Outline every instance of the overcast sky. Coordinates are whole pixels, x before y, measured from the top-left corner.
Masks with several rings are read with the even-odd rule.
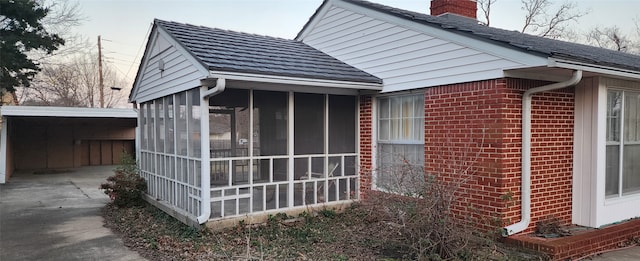
[[[79,0],[81,12],[88,19],[77,29],[94,43],[99,35],[105,40],[102,44],[107,62],[115,65],[118,73],[132,82],[138,68],[138,64],[142,55],[149,31],[154,18],[192,24],[290,39],[294,38],[321,4],[323,0]],[[619,26],[624,32],[631,33],[633,29],[633,19],[640,19],[640,0],[575,0],[581,10],[590,12],[576,24],[577,30],[586,31],[596,25],[607,26]],[[522,27],[524,14],[520,0],[499,0],[492,9],[491,26],[518,31]],[[378,3],[412,11],[428,13],[430,0],[368,0]],[[559,3],[565,0],[553,0]],[[130,86],[126,86],[128,92]]]

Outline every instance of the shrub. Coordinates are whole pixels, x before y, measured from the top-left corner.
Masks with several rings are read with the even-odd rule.
[[[140,205],[143,201],[143,193],[146,192],[147,186],[145,180],[139,176],[139,170],[135,161],[131,155],[125,154],[122,159],[122,164],[114,169],[114,175],[107,178],[107,182],[100,185],[100,189],[104,190],[104,193],[109,196],[115,205],[119,207],[128,207]]]
[[[382,232],[388,250],[399,254],[405,258],[421,260],[433,260],[468,259],[480,236],[487,237],[472,225],[479,221],[477,217],[469,216],[462,216],[456,213],[456,206],[465,200],[461,197],[465,192],[464,187],[475,173],[474,165],[476,161],[478,152],[473,152],[473,148],[480,145],[470,144],[460,151],[442,151],[444,168],[437,173],[427,173],[421,164],[413,164],[402,155],[391,154],[382,156],[394,159],[394,164],[376,170],[379,177],[384,177],[383,192],[372,191],[365,203],[371,210],[369,220],[386,224]]]

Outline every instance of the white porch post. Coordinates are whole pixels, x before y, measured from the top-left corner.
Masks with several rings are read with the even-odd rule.
[[[7,169],[7,163],[6,165],[7,157],[7,131],[8,133],[7,124],[8,118],[3,116],[2,119],[2,127],[0,135],[0,184],[2,184],[6,183],[6,176],[8,172]]]
[[[208,91],[208,86],[201,86],[200,89],[200,120],[201,164],[201,212],[198,221],[201,225],[208,220],[211,212],[210,179],[210,158],[209,127],[209,97],[204,97],[204,93]]]
[[[289,158],[288,165],[289,169],[288,174],[289,185],[288,186],[288,207],[292,207],[294,204],[294,191],[293,187],[294,175],[294,118],[294,92],[289,90],[288,103],[288,154]]]

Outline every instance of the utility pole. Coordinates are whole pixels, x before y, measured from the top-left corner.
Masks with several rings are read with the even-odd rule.
[[[99,83],[100,93],[99,91],[100,97],[100,108],[104,108],[104,93],[103,78],[102,61],[101,42],[101,37],[99,34],[97,44],[98,42],[98,57],[99,77]]]

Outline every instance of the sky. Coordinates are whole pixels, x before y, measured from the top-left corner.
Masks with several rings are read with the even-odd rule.
[[[102,47],[106,62],[116,67],[116,72],[128,81],[129,86],[123,86],[128,93],[137,71],[154,18],[256,34],[293,39],[321,4],[323,0],[78,0],[81,13],[87,19],[75,30],[95,43],[99,34],[103,40]],[[640,0],[574,0],[580,10],[589,12],[574,25],[581,31],[586,31],[595,26],[618,26],[625,32],[631,34],[635,28],[633,24],[634,19],[640,19]],[[519,30],[523,26],[524,14],[520,0],[498,0],[491,10],[491,26],[511,30]],[[429,0],[369,0],[369,1],[416,12],[429,13]],[[553,2],[560,3],[565,0],[553,0]]]

